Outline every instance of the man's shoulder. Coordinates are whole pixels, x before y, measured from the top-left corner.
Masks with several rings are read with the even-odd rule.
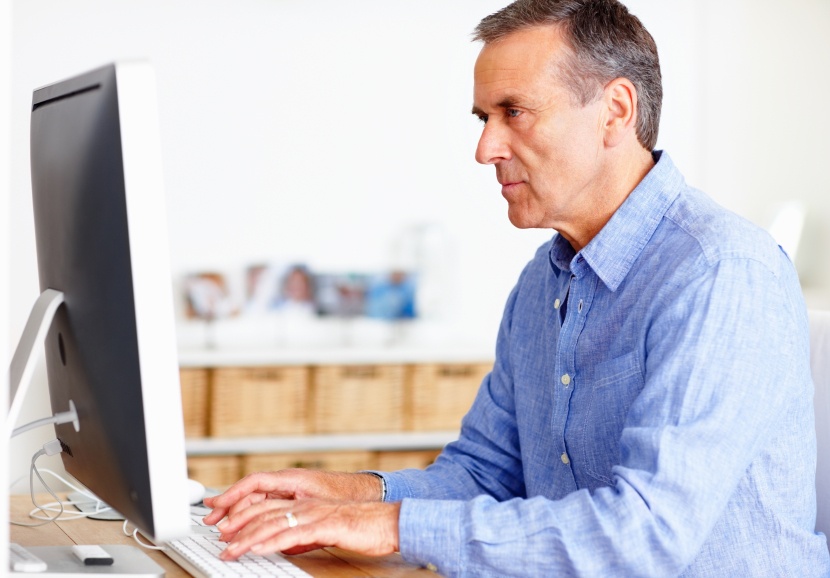
[[[773,272],[777,272],[780,265],[781,251],[777,243],[767,231],[743,217],[721,206],[704,193],[691,187],[679,195],[666,212],[663,226],[659,227],[654,241],[659,243],[664,254],[674,253],[678,255],[695,256],[703,267],[712,267],[725,260],[738,259],[752,260],[764,265]]]

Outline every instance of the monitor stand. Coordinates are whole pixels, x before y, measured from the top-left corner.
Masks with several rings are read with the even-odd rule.
[[[89,496],[80,492],[71,492],[67,494],[67,499],[76,509],[85,514],[87,518],[98,520],[111,521],[123,521],[125,517],[100,500],[97,503],[91,500]]]
[[[21,337],[15,350],[10,366],[8,425],[8,437],[12,438],[12,433],[34,372],[38,352],[42,350],[42,344],[58,309],[64,301],[64,293],[53,289],[46,289],[38,298],[33,306]]]
[[[8,576],[37,578],[80,578],[97,575],[118,576],[122,578],[163,578],[165,570],[137,547],[124,545],[101,545],[114,558],[114,564],[107,566],[86,565],[74,555],[71,546],[24,546],[32,553],[47,563],[47,570],[43,572],[15,572],[8,569]],[[48,288],[36,300],[12,359],[10,367],[9,391],[10,395],[6,435],[10,439],[32,377],[38,353],[57,311],[64,301],[64,293]]]

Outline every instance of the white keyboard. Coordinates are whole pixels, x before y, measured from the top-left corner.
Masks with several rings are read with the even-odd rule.
[[[234,562],[225,562],[218,557],[225,547],[225,543],[219,541],[217,534],[200,534],[167,543],[164,552],[172,559],[195,577],[204,578],[246,576],[271,576],[292,578],[301,577],[311,576],[278,554],[265,555],[265,556],[246,554]]]

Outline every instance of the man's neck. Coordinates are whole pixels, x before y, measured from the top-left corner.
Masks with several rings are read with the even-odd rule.
[[[557,230],[572,246],[577,252],[586,246],[599,232],[653,167],[655,163],[651,153],[639,146],[614,161],[602,184],[597,188],[597,192],[589,210],[580,221],[573,223],[568,227]]]

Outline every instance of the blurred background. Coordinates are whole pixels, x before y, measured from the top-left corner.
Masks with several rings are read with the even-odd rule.
[[[506,0],[314,0],[12,0],[11,8],[9,258],[8,357],[17,342],[38,289],[29,168],[29,113],[33,89],[116,60],[143,59],[153,62],[157,77],[173,283],[178,299],[180,348],[257,347],[461,344],[491,351],[504,301],[524,264],[552,231],[519,231],[510,225],[493,168],[476,165],[473,155],[481,127],[472,114],[472,68],[480,46],[470,42],[470,32],[482,17],[502,7]],[[794,256],[809,307],[830,307],[830,173],[830,119],[823,99],[830,93],[830,5],[826,0],[631,0],[626,3],[655,37],[661,57],[665,96],[658,148],[667,150],[688,181],[738,213],[772,231]],[[391,325],[360,323],[373,317],[366,310],[343,331],[342,321],[314,317],[301,324],[283,312],[231,316],[208,323],[188,307],[188,279],[219,273],[241,292],[252,267],[284,272],[295,263],[330,280],[403,271],[415,279],[418,316],[402,333],[385,331]],[[37,419],[47,412],[45,370],[40,366],[22,418]],[[12,463],[25,467],[39,440],[34,433],[11,446]],[[235,308],[251,304],[243,296]]]

